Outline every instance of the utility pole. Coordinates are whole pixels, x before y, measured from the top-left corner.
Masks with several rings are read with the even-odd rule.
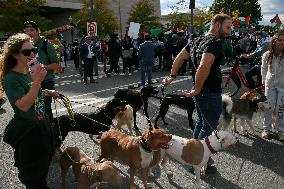
[[[93,17],[94,9],[93,4],[93,0],[90,0],[90,17],[91,21],[89,22],[93,22]]]
[[[122,27],[121,13],[121,0],[118,1],[119,5],[118,3],[119,12],[119,16],[120,26],[120,32],[121,40],[120,38],[121,42],[123,40]]]
[[[193,25],[193,9],[195,9],[195,0],[190,0],[189,9],[191,9],[191,12],[190,25],[191,34],[193,34],[194,30]]]

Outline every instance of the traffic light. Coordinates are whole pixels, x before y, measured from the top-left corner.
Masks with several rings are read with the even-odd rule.
[[[195,9],[195,0],[190,0],[189,9]]]

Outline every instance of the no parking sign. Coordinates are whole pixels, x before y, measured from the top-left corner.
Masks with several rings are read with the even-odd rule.
[[[88,36],[97,36],[97,23],[95,22],[90,22],[92,23],[87,22],[87,32]]]

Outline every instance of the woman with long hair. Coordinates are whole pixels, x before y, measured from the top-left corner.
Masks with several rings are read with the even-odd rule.
[[[46,95],[54,97],[58,97],[58,92],[53,90],[41,91],[41,83],[46,76],[47,72],[43,65],[39,63],[37,66],[32,68],[27,65],[33,61],[35,61],[35,56],[37,52],[30,37],[22,33],[11,35],[5,43],[3,48],[3,52],[0,58],[0,75],[4,90],[14,112],[14,116],[5,129],[3,140],[13,147],[15,164],[19,171],[18,176],[20,181],[25,185],[27,189],[42,189],[47,188],[46,180],[51,159],[55,149],[54,144],[53,136],[49,121],[45,113],[44,102],[43,96]]]
[[[284,140],[284,129],[283,106],[282,97],[284,101],[284,73],[283,75],[284,69],[284,31],[282,30],[277,31],[272,38],[270,46],[267,52],[263,53],[262,60],[261,73],[263,82],[265,85],[265,94],[268,100],[269,106],[270,108],[264,113],[264,117],[262,137],[265,138],[270,138],[271,134],[272,124],[272,119],[274,110],[276,114],[275,125],[278,131],[278,140]]]

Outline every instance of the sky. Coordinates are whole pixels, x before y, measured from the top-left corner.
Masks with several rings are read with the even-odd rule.
[[[263,20],[259,24],[270,25],[270,19],[272,19],[275,15],[277,12],[283,24],[284,22],[284,0],[259,0],[259,3],[261,7],[261,12],[263,16]],[[169,7],[169,6],[174,4],[180,0],[160,0],[161,5],[161,9],[162,15],[165,15],[171,12],[171,10]],[[207,7],[212,5],[213,0],[196,0],[195,7]],[[189,0],[184,0],[187,2],[189,2]]]

